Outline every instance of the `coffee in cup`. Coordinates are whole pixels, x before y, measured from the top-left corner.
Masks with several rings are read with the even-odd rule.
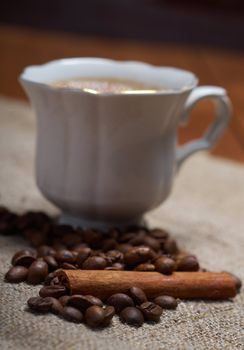
[[[54,87],[60,88],[64,88],[79,89],[83,91],[100,94],[98,93],[126,93],[136,91],[140,92],[144,91],[149,92],[155,92],[164,90],[163,87],[154,85],[146,84],[138,81],[132,80],[123,79],[107,77],[82,77],[78,78],[75,78],[64,80],[53,81],[50,85]]]

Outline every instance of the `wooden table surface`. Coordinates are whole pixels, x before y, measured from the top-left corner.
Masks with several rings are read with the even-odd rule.
[[[222,138],[212,153],[219,156],[239,161],[244,162],[244,53],[210,49],[203,47],[178,46],[160,43],[137,42],[125,40],[88,37],[59,33],[53,33],[0,25],[0,94],[18,98],[26,98],[17,80],[20,73],[25,66],[32,64],[40,64],[57,58],[83,56],[105,57],[122,60],[139,60],[158,65],[175,66],[192,71],[198,76],[201,84],[222,86],[227,89],[233,104],[234,113],[230,125]],[[179,130],[180,143],[199,137],[208,124],[213,118],[213,107],[210,101],[201,101],[194,110],[188,126]]]

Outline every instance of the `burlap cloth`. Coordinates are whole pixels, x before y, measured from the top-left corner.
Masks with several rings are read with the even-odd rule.
[[[110,328],[93,332],[82,324],[73,324],[60,319],[54,315],[34,315],[26,311],[26,299],[37,294],[39,287],[28,286],[24,283],[12,285],[3,282],[3,277],[10,264],[10,258],[15,251],[25,246],[25,242],[19,237],[0,237],[1,252],[0,259],[0,294],[1,304],[0,327],[0,349],[60,349],[82,349],[86,350],[100,349],[104,350],[145,349],[244,349],[244,293],[236,297],[235,301],[215,302],[194,301],[181,302],[176,311],[164,311],[161,322],[156,325],[145,324],[138,330],[122,324],[115,317]],[[217,271],[228,270],[244,278],[244,169],[243,165],[214,158],[202,153],[195,156],[185,164],[175,182],[175,186],[171,197],[162,207],[150,214],[148,218],[152,225],[164,227],[172,233],[183,247],[197,255],[204,267]],[[55,209],[42,198],[35,185],[33,173],[33,160],[35,132],[35,123],[33,115],[27,104],[0,97],[0,157],[1,161],[0,180],[0,202],[14,210],[23,211],[27,209],[41,209],[55,214]]]

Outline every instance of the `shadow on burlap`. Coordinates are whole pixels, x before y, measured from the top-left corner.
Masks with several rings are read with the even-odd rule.
[[[111,326],[105,330],[93,331],[82,324],[73,324],[60,319],[54,315],[34,315],[26,311],[26,301],[29,297],[37,295],[40,286],[33,287],[23,283],[11,285],[3,282],[4,274],[10,266],[10,259],[15,251],[24,247],[26,243],[21,237],[0,237],[0,348],[4,350],[54,349],[63,350],[69,349],[96,350],[120,350],[197,349],[201,350],[244,349],[244,292],[237,296],[234,301],[214,302],[195,301],[181,302],[176,311],[164,311],[161,322],[155,325],[145,324],[141,328],[137,329],[121,324],[116,316]],[[198,256],[202,266],[214,271],[229,270],[244,279],[244,167],[238,164],[213,158],[203,153],[193,157],[183,168],[176,180],[173,192],[169,200],[160,208],[148,215],[149,225],[163,227],[170,231],[182,247],[194,253]],[[52,214],[57,213],[56,209],[44,200],[35,186],[33,173],[34,121],[32,113],[26,104],[2,98],[0,102],[0,157],[1,161],[0,182],[0,203],[20,212],[30,209],[40,209]]]

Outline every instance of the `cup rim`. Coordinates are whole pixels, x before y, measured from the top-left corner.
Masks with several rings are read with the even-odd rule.
[[[105,58],[89,57],[75,57],[71,58],[63,58],[49,61],[45,63],[38,65],[30,65],[24,68],[22,72],[19,77],[20,82],[23,83],[33,84],[46,89],[54,91],[59,91],[67,93],[75,93],[93,95],[97,97],[127,96],[143,96],[148,95],[152,96],[165,95],[177,95],[189,91],[193,89],[197,86],[199,81],[197,77],[193,72],[183,69],[171,66],[159,66],[147,63],[142,61],[130,60],[117,60]],[[139,66],[145,69],[153,71],[157,71],[162,73],[164,71],[168,73],[185,75],[191,78],[191,83],[177,89],[169,89],[161,90],[150,93],[145,90],[138,90],[135,92],[130,92],[126,93],[116,92],[109,93],[105,92],[101,92],[94,94],[90,92],[84,91],[78,88],[63,87],[59,87],[51,86],[49,82],[42,82],[37,79],[33,79],[31,76],[33,72],[37,72],[39,70],[44,70],[53,66],[59,65],[64,66],[78,64],[85,64],[83,63],[106,64],[111,64],[123,67],[128,66],[126,67]]]

